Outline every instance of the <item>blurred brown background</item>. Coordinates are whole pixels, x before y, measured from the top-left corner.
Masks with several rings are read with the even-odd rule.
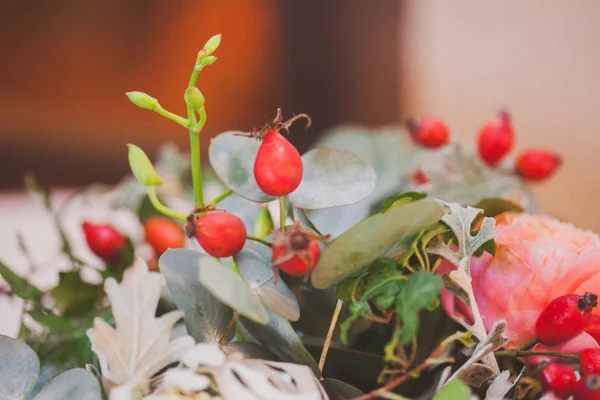
[[[313,117],[315,127],[306,134],[293,135],[293,141],[304,150],[325,128],[349,121],[373,125],[400,121],[408,115],[429,114],[441,116],[464,141],[472,141],[482,123],[503,106],[512,112],[518,137],[517,149],[539,145],[558,150],[566,161],[560,173],[549,182],[534,187],[544,211],[600,232],[600,214],[596,205],[600,139],[595,131],[600,122],[600,79],[600,2],[589,0],[566,2],[562,0],[425,1],[411,0],[251,0],[55,1],[49,2],[0,0],[0,189],[20,188],[24,170],[33,170],[46,185],[78,185],[96,181],[115,182],[128,171],[124,143],[134,142],[153,154],[160,143],[169,138],[186,147],[187,133],[175,124],[131,105],[122,93],[141,89],[156,97],[171,111],[184,113],[182,96],[195,55],[207,38],[220,31],[224,36],[218,62],[200,75],[199,86],[207,98],[208,119],[204,139],[228,129],[250,129],[272,118],[277,107],[282,107],[286,113],[305,112]]]

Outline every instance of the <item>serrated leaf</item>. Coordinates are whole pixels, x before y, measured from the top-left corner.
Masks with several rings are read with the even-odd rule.
[[[208,256],[202,256],[199,258],[198,281],[220,301],[232,308],[240,314],[260,324],[267,324],[269,320],[267,310],[258,296],[244,279],[239,275],[220,262],[213,258]]]
[[[442,280],[439,276],[423,271],[419,271],[410,275],[407,281],[401,287],[397,297],[396,303],[397,311],[403,322],[401,334],[401,340],[405,343],[409,343],[416,334],[418,330],[418,321],[419,312],[427,307],[432,300],[439,295],[442,285]]]
[[[235,135],[243,132],[235,131],[228,131],[220,134],[212,139],[209,148],[209,160],[215,172],[225,185],[241,196],[249,200],[262,203],[270,201],[276,198],[267,195],[263,192],[259,188],[254,177],[254,164],[260,144],[259,140]]]
[[[371,166],[355,154],[339,150],[327,148],[314,148],[303,155],[302,160],[304,169],[302,181],[297,189],[288,196],[291,203],[300,208],[307,209],[320,209],[336,207],[355,203],[369,196],[375,188],[377,177]]]
[[[259,298],[263,304],[277,314],[286,319],[292,321],[297,321],[300,316],[300,307],[294,293],[290,290],[282,279],[278,279],[276,285],[274,282],[276,277],[273,270],[270,257],[266,259],[260,254],[254,250],[246,249],[234,256],[234,260],[239,272]]]
[[[8,267],[4,263],[0,262],[0,274],[4,279],[10,287],[12,292],[19,297],[26,300],[38,300],[42,296],[42,292],[30,283],[24,278],[20,276],[15,273]]]
[[[402,239],[436,223],[444,213],[434,199],[427,198],[418,201],[394,207],[384,213],[374,215],[361,222],[334,240],[331,244],[323,253],[312,275],[312,283],[317,288],[326,288],[333,285],[369,265],[399,243]]]
[[[91,310],[95,305],[103,296],[104,292],[101,286],[87,283],[82,280],[78,271],[72,271],[68,272],[60,272],[59,277],[59,285],[50,292],[55,301],[57,307],[65,317],[76,316],[83,314]]]
[[[303,364],[309,366],[317,376],[320,376],[318,365],[304,346],[291,324],[285,319],[268,310],[269,323],[266,325],[262,325],[243,317],[240,320],[242,331],[246,339],[254,341],[262,345],[284,361]]]
[[[443,387],[433,398],[433,400],[469,400],[471,395],[471,390],[465,384],[458,380],[454,380],[448,384]]]
[[[13,400],[20,400],[25,398],[27,394],[31,392],[34,387],[38,377],[40,369],[40,362],[35,352],[26,344],[21,340],[17,340],[0,334],[0,399]]]
[[[40,393],[35,396],[33,400],[49,400],[66,399],[89,400],[102,400],[101,388],[97,379],[92,373],[81,368],[77,368],[65,372],[57,376],[53,379],[42,389]]]
[[[220,339],[233,316],[233,311],[214,296],[198,281],[199,267],[199,260],[207,256],[197,251],[189,249],[169,249],[159,258],[159,267],[165,279],[172,298],[179,309],[184,312],[184,319],[188,332],[196,341],[205,342],[216,342]],[[233,329],[225,339],[229,340],[233,335]]]

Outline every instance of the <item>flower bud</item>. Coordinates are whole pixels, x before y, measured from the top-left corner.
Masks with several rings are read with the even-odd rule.
[[[203,66],[208,66],[213,64],[217,61],[217,57],[213,56],[207,56],[203,58],[202,59],[200,63]]]
[[[131,170],[136,179],[143,185],[149,187],[158,186],[162,184],[163,182],[154,169],[150,160],[143,150],[137,146],[132,144],[128,144],[128,157]]]
[[[203,107],[205,103],[205,99],[203,95],[198,88],[194,87],[188,87],[184,94],[184,99],[186,103],[194,109],[199,109]]]
[[[209,39],[204,46],[203,50],[205,50],[206,54],[206,55],[210,55],[216,51],[220,44],[222,35],[221,34],[217,34]]]
[[[160,106],[158,100],[154,98],[143,92],[134,91],[132,92],[127,92],[125,93],[129,99],[132,103],[141,108],[151,110],[156,110]]]

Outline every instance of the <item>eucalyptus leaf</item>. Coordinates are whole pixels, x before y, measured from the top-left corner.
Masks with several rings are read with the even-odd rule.
[[[267,310],[259,297],[242,277],[228,268],[220,262],[209,256],[201,256],[199,260],[198,281],[219,300],[232,308],[240,314],[260,324],[267,324],[269,321]]]
[[[0,334],[0,399],[11,400],[22,400],[34,387],[40,371],[40,362],[35,352],[26,344],[21,340],[17,340]]]
[[[30,283],[24,278],[20,276],[15,273],[8,267],[4,263],[0,262],[0,274],[8,284],[10,287],[12,292],[19,297],[26,300],[38,300],[42,296],[42,292]]]
[[[298,188],[288,196],[291,203],[300,208],[307,209],[319,209],[335,207],[352,204],[364,199],[372,193],[376,185],[377,177],[371,166],[355,154],[330,148],[314,148],[303,155],[302,160],[304,169],[302,180]]]
[[[309,366],[318,377],[320,374],[317,363],[304,346],[290,322],[267,309],[269,321],[268,325],[261,325],[245,317],[240,318],[240,324],[244,335],[248,340],[252,340],[262,345],[284,361],[302,364]]]
[[[66,399],[89,400],[101,400],[102,397],[100,384],[94,374],[81,368],[77,368],[65,372],[57,376],[34,397],[34,400],[47,400]]]
[[[259,253],[250,249],[246,249],[234,256],[234,260],[241,275],[245,279],[264,305],[282,317],[292,321],[298,320],[300,316],[300,307],[294,293],[290,290],[282,279],[277,279],[277,284],[274,283],[276,276],[271,265],[270,256],[267,260]]]
[[[434,199],[426,198],[417,201],[393,207],[386,212],[374,215],[361,222],[334,240],[331,244],[323,253],[312,275],[312,284],[318,288],[326,288],[331,286],[369,265],[399,243],[402,239],[434,224],[443,216],[443,211]]]
[[[184,312],[184,319],[188,332],[196,341],[207,342],[217,342],[222,335],[233,316],[233,311],[214,296],[198,281],[199,267],[200,260],[205,258],[205,254],[189,249],[169,249],[160,257],[159,262],[160,269],[165,279],[172,298],[179,309]],[[230,339],[234,335],[232,330],[226,339]]]
[[[258,140],[246,137],[235,135],[244,133],[237,131],[228,131],[220,134],[212,139],[209,148],[209,160],[215,172],[225,185],[241,196],[249,200],[257,202],[267,202],[276,198],[266,195],[258,186],[254,177],[254,163],[260,144]]]

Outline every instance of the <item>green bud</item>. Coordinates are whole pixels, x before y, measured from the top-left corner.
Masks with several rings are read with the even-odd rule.
[[[203,66],[208,66],[213,64],[217,61],[217,57],[213,56],[207,56],[203,58],[200,63]]]
[[[206,54],[206,55],[210,55],[216,51],[220,44],[221,40],[221,34],[217,34],[209,39],[204,46],[203,50],[205,50]]]
[[[143,150],[137,146],[132,144],[127,144],[128,148],[128,157],[131,170],[136,179],[142,184],[147,187],[152,187],[161,185],[163,181],[156,172],[150,160]]]
[[[266,238],[270,234],[274,228],[274,225],[269,211],[267,207],[263,207],[259,212],[255,220],[254,225],[254,235],[262,239]]]
[[[127,92],[125,93],[131,102],[137,106],[144,109],[155,110],[160,107],[159,103],[157,99],[152,97],[145,93],[136,91],[131,92]]]
[[[194,109],[199,109],[203,107],[205,103],[205,99],[203,95],[198,88],[194,87],[188,87],[184,94],[184,99],[187,104]]]

